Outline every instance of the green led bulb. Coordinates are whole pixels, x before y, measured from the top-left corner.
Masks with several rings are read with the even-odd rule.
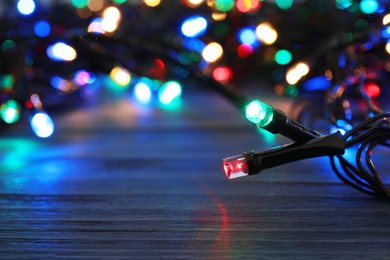
[[[247,106],[246,111],[246,118],[250,121],[263,128],[270,124],[273,118],[273,111],[274,113],[273,107],[258,100],[254,100]]]

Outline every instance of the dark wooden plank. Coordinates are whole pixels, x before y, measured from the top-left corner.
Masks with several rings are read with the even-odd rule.
[[[37,140],[22,126],[2,138],[0,145],[0,258],[169,258],[206,258],[213,259],[246,258],[277,259],[358,258],[383,259],[389,256],[390,210],[388,203],[365,195],[341,183],[331,171],[328,158],[320,158],[293,163],[268,170],[259,175],[230,181],[225,178],[221,163],[224,157],[240,153],[250,149],[263,149],[285,143],[287,139],[266,137],[256,132],[233,107],[219,97],[211,94],[194,92],[185,97],[180,110],[166,111],[152,108],[142,109],[125,100],[74,111],[56,118],[57,134],[49,140]],[[380,166],[385,167],[386,153],[380,153],[378,158]]]

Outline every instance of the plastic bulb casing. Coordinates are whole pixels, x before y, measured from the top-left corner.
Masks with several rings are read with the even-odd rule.
[[[269,125],[273,119],[274,111],[273,107],[258,100],[254,100],[247,106],[246,111],[246,117],[247,119],[260,127],[265,127]]]
[[[242,154],[240,155],[233,156],[223,159],[223,163],[224,169],[226,176],[228,179],[232,179],[240,177],[248,176],[249,172],[247,161],[244,155]]]

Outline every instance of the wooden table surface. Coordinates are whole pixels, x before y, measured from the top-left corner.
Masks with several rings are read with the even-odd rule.
[[[2,134],[0,142],[0,258],[48,258],[171,259],[356,259],[388,259],[390,254],[390,204],[357,191],[342,183],[331,170],[328,158],[319,158],[297,162],[267,170],[261,174],[241,179],[227,180],[222,169],[222,159],[251,149],[262,150],[285,143],[289,140],[260,133],[228,102],[214,93],[191,90],[184,93],[181,105],[175,109],[167,109],[152,105],[141,107],[128,98],[114,99],[88,104],[81,108],[54,116],[57,132],[48,139],[37,139],[23,123],[13,130]],[[378,157],[378,165],[386,170],[386,152]]]

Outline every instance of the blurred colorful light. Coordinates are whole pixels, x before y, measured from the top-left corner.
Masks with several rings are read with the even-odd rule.
[[[237,53],[240,58],[244,58],[249,56],[253,53],[253,49],[252,46],[251,46],[247,44],[243,44],[239,45],[237,49]]]
[[[188,18],[183,22],[181,27],[181,31],[185,36],[190,37],[196,37],[201,35],[206,31],[207,27],[207,20],[201,16],[196,15]]]
[[[103,19],[101,18],[96,18],[92,20],[88,27],[88,32],[100,34],[103,34],[105,31],[103,27]]]
[[[232,78],[233,74],[232,70],[229,67],[225,66],[221,66],[216,68],[215,68],[212,74],[214,79],[221,82],[229,80]]]
[[[150,7],[154,7],[158,6],[161,2],[161,0],[143,0],[143,1],[146,5]]]
[[[281,65],[285,65],[289,63],[290,63],[291,59],[292,59],[292,55],[290,51],[283,49],[279,50],[275,53],[275,59],[276,63],[280,64]]]
[[[47,49],[47,54],[52,60],[59,61],[70,61],[74,60],[77,56],[77,54],[74,48],[62,42],[59,42],[49,46]]]
[[[349,7],[353,4],[353,1],[351,0],[336,0],[336,7],[340,9],[345,9]]]
[[[112,6],[107,8],[106,8],[103,13],[102,28],[105,32],[109,32],[109,33],[113,32],[117,29],[119,22],[119,21],[121,18],[121,14],[118,8]]]
[[[77,8],[83,8],[87,7],[88,3],[88,0],[71,0],[72,4]]]
[[[161,103],[166,105],[169,104],[174,101],[179,99],[181,96],[182,92],[182,88],[180,84],[178,82],[174,81],[169,81],[162,85],[162,86],[159,90],[158,94],[159,100]]]
[[[268,45],[269,45],[275,42],[277,38],[277,33],[270,24],[266,23],[260,23],[256,28],[256,36],[257,36],[259,40]]]
[[[120,67],[115,67],[111,70],[110,74],[110,78],[117,84],[122,87],[127,86],[130,82],[131,78],[131,74],[130,73],[127,69]]]
[[[236,4],[237,9],[241,12],[244,13],[255,11],[257,9],[261,6],[262,2],[258,0],[238,0]]]
[[[35,34],[40,37],[45,37],[49,36],[51,29],[50,25],[47,21],[43,20],[40,20],[35,24],[34,29]]]
[[[223,49],[221,45],[215,42],[211,42],[203,49],[202,54],[203,59],[208,62],[214,62],[221,58],[223,54]]]
[[[290,8],[293,4],[293,0],[276,0],[275,2],[278,7],[282,9],[286,9],[285,10]]]
[[[29,15],[33,13],[36,7],[35,2],[32,0],[19,0],[17,4],[17,8],[20,13],[24,15]]]
[[[309,65],[303,62],[299,62],[301,63],[298,63],[289,69],[286,74],[286,80],[290,85],[294,85],[295,84],[304,76],[308,74],[309,70]]]
[[[249,45],[253,47],[256,47],[259,43],[258,38],[257,40],[255,29],[251,28],[242,28],[238,33],[239,41],[242,43],[240,44],[245,44]]]
[[[0,110],[0,114],[3,121],[9,124],[15,123],[15,122],[19,120],[21,111],[21,108],[19,104],[14,100],[10,99],[5,103],[1,105]]]
[[[216,0],[215,3],[215,8],[220,11],[223,12],[227,12],[231,10],[234,6],[234,0]]]
[[[366,92],[369,97],[377,97],[379,96],[381,91],[379,86],[375,83],[371,82],[367,82],[364,87]]]
[[[93,84],[91,83],[95,82],[96,78],[94,74],[90,72],[84,70],[80,70],[76,72],[74,76],[74,80],[77,85],[82,86],[89,84]]]
[[[152,91],[150,86],[144,81],[139,81],[134,87],[134,94],[138,101],[145,104],[150,102],[152,97]]]
[[[41,112],[35,114],[32,118],[30,122],[31,127],[33,131],[38,137],[42,138],[46,138],[52,135],[54,131],[54,124],[52,120],[48,114]]]
[[[362,0],[360,3],[360,8],[363,13],[367,14],[371,14],[377,11],[377,10],[379,6],[378,2],[375,0]]]

